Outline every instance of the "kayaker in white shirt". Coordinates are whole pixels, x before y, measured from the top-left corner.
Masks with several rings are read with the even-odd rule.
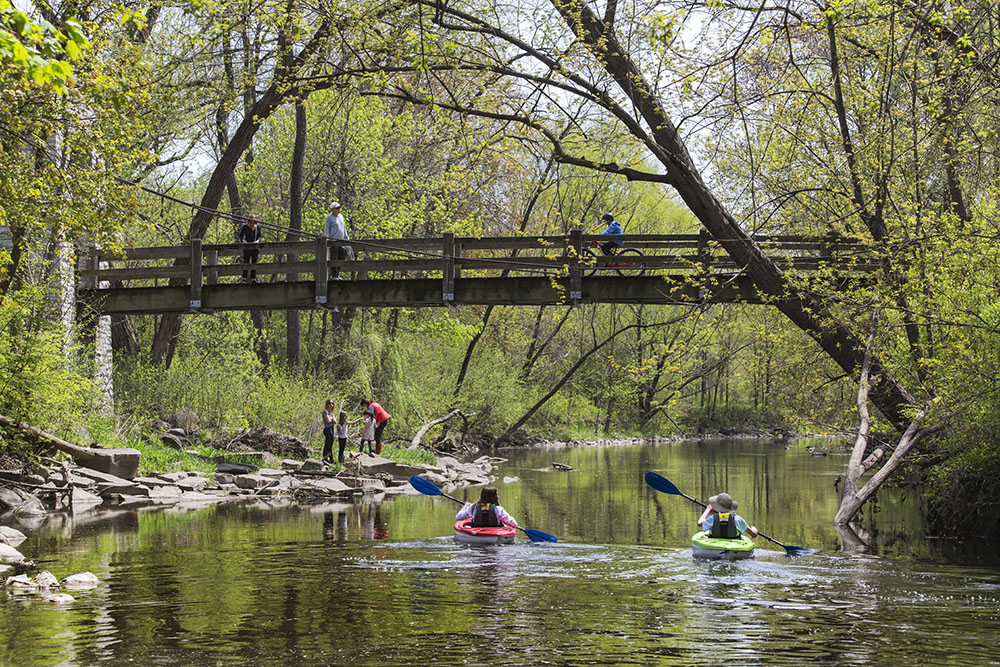
[[[704,530],[709,531],[712,537],[731,538],[736,538],[746,532],[752,537],[756,537],[758,533],[755,526],[749,526],[743,518],[735,513],[739,505],[728,493],[721,493],[709,498],[709,505],[696,523]],[[730,524],[735,526],[735,535],[728,529]],[[716,522],[720,516],[724,519]]]
[[[498,502],[498,490],[494,487],[483,487],[478,503],[467,503],[456,515],[456,521],[470,519],[473,527],[483,527],[505,525],[513,527],[519,527],[515,519],[508,514]]]

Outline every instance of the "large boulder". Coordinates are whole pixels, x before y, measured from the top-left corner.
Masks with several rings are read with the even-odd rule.
[[[18,550],[6,544],[0,544],[0,562],[18,563],[25,560],[25,556]]]
[[[95,575],[88,571],[67,576],[62,581],[62,586],[69,588],[87,588],[99,585],[100,581]]]

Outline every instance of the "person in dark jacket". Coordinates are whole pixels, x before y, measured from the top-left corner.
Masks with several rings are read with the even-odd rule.
[[[255,216],[251,214],[239,230],[239,239],[240,243],[244,244],[243,251],[243,264],[249,263],[254,264],[258,263],[259,245],[262,240],[262,230]],[[241,282],[246,283],[248,279],[248,272],[250,282],[256,283],[256,269],[247,270],[243,269]]]

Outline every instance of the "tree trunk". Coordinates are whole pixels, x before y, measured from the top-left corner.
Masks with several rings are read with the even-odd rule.
[[[290,181],[290,230],[286,237],[288,241],[297,240],[298,236],[294,232],[302,229],[302,185],[307,123],[306,110],[303,102],[299,100],[295,107],[295,138],[292,159]],[[287,327],[287,342],[286,353],[289,369],[299,369],[301,349],[300,312],[295,309],[290,309],[286,311]],[[297,282],[298,274],[288,273],[287,282]],[[297,256],[289,256],[289,261],[297,261]]]
[[[795,285],[776,264],[749,235],[703,181],[686,148],[682,136],[639,69],[623,49],[613,31],[600,20],[584,2],[552,2],[555,9],[562,14],[567,25],[590,49],[629,100],[632,106],[648,127],[650,135],[645,145],[665,168],[672,185],[691,211],[737,265],[743,267],[759,291],[796,325],[814,339],[845,372],[856,376],[864,361],[863,345],[828,309],[821,299]],[[916,401],[877,359],[872,359],[871,374],[876,379],[871,389],[871,397],[882,413],[902,432],[907,422],[905,410]]]
[[[300,51],[293,69],[280,66],[270,85],[264,92],[246,111],[241,123],[225,148],[212,174],[203,194],[200,204],[193,217],[185,240],[203,238],[209,227],[223,193],[239,161],[250,148],[254,137],[261,124],[289,98],[306,93],[294,85],[292,80],[298,69],[307,65],[328,39],[331,27],[330,18],[325,18],[306,46]],[[170,337],[168,332],[158,330],[154,336],[154,343],[151,354],[154,359],[160,359],[169,354],[164,344]],[[171,330],[177,328],[178,315],[165,315],[161,320],[160,329]],[[335,78],[331,77],[311,82],[310,90],[326,89],[333,85]],[[171,284],[184,285],[185,279],[174,279]],[[249,94],[252,85],[244,91]],[[252,98],[244,97],[247,102]]]

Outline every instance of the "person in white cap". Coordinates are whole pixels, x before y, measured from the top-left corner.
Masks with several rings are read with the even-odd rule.
[[[714,538],[726,538],[735,539],[745,532],[749,532],[752,537],[756,537],[758,533],[755,526],[749,526],[745,520],[734,512],[739,505],[728,493],[721,493],[709,498],[709,505],[696,523],[704,530],[710,531],[710,536]]]
[[[347,240],[349,239],[344,218],[341,212],[341,205],[337,200],[330,204],[330,214],[326,217],[324,227],[324,234],[327,238]],[[336,247],[335,257],[339,260],[347,259],[348,255],[346,246],[341,245]],[[339,279],[339,268],[334,268],[331,272],[331,277],[335,279]]]

